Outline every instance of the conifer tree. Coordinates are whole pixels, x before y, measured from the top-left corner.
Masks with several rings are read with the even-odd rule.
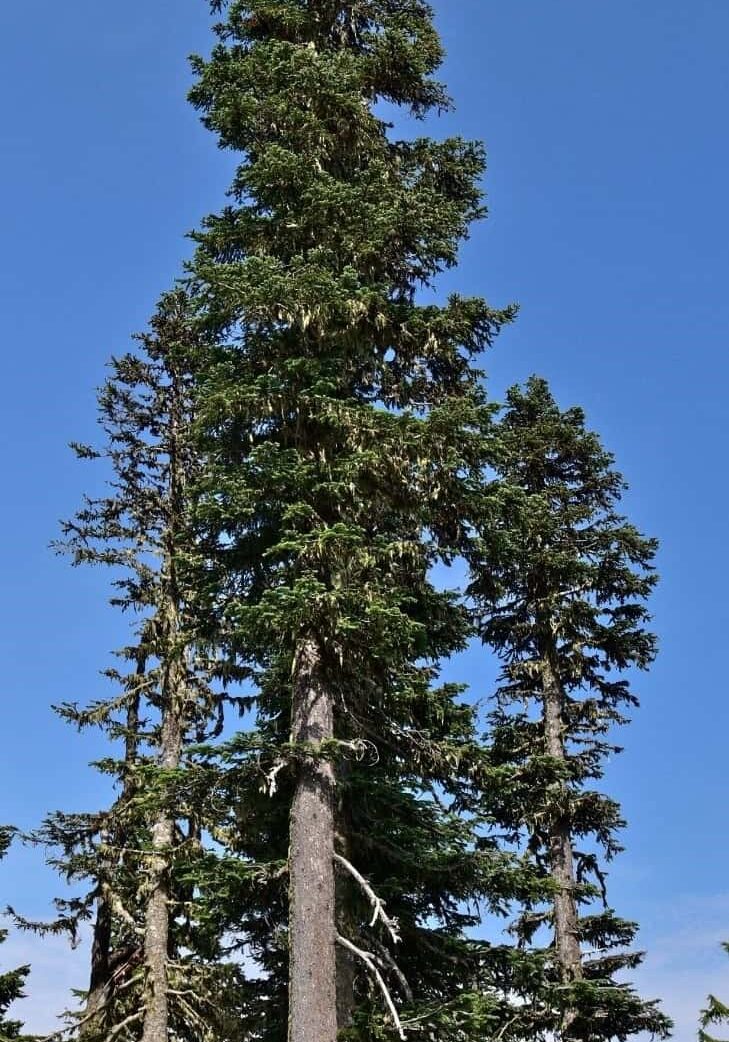
[[[508,998],[513,955],[469,936],[487,913],[503,917],[511,899],[529,900],[547,890],[487,836],[475,805],[472,779],[480,761],[473,708],[455,704],[455,690],[431,686],[431,669],[413,668],[408,677],[403,669],[395,693],[408,702],[414,723],[408,730],[396,728],[337,748],[336,857],[337,932],[372,959],[369,967],[360,955],[340,945],[337,966],[337,1016],[340,1038],[360,1042],[393,1037],[393,1021],[412,1039],[473,1040],[502,1031],[505,1039],[518,1038],[519,1015]],[[216,802],[227,807],[227,822],[220,820],[215,837],[232,852],[242,850],[243,857],[211,858],[208,877],[197,876],[207,893],[219,896],[206,902],[219,917],[213,932],[236,935],[241,950],[255,959],[263,973],[251,982],[242,1035],[271,1042],[284,1042],[287,1028],[286,899],[287,819],[295,770],[286,760],[288,735],[280,731],[283,713],[274,711],[265,692],[260,731],[241,734],[221,749],[211,750],[205,768],[217,763]],[[270,693],[282,705],[286,690],[282,677]],[[352,879],[352,866],[360,866],[364,879]]]
[[[91,885],[82,896],[58,902],[60,917],[50,928],[75,933],[83,920],[94,917],[90,985],[83,1014],[71,1018],[68,1032],[90,1042],[114,1037],[154,1041],[231,1038],[222,1025],[240,995],[242,975],[220,955],[220,938],[199,935],[194,872],[202,853],[203,828],[195,779],[185,764],[186,748],[220,731],[231,673],[216,653],[192,578],[196,572],[194,535],[189,522],[187,484],[196,478],[199,462],[192,438],[195,337],[186,293],[178,290],[163,297],[148,334],[139,338],[141,349],[112,361],[112,375],[99,394],[100,420],[107,441],[101,450],[76,445],[80,458],[105,460],[112,470],[109,495],[87,500],[77,515],[64,525],[63,550],[72,554],[75,564],[103,564],[114,569],[115,604],[135,618],[134,640],[118,654],[124,666],[105,671],[115,688],[113,695],[84,707],[65,703],[59,712],[77,727],[100,726],[112,742],[123,742],[123,757],[108,756],[99,767],[118,781],[120,792],[111,809],[92,813],[52,815],[35,838],[60,850],[54,862],[69,880],[87,880]]]
[[[616,751],[613,732],[637,702],[623,671],[648,667],[655,655],[655,638],[646,627],[649,618],[644,603],[656,580],[652,565],[657,545],[616,512],[624,484],[596,435],[587,430],[581,409],[559,410],[545,381],[533,377],[524,389],[512,387],[499,431],[496,464],[499,511],[494,510],[494,488],[488,498],[470,592],[475,601],[482,641],[496,651],[504,665],[492,720],[485,800],[498,828],[523,845],[524,855],[554,886],[549,904],[527,905],[513,929],[521,945],[532,946],[539,972],[513,987],[531,1008],[535,1023],[530,1037],[555,1037],[566,1040],[624,1039],[643,1030],[664,1036],[670,1024],[653,1002],[644,1002],[617,975],[640,964],[641,955],[627,951],[637,926],[616,916],[607,902],[606,879],[599,851],[609,860],[621,850],[617,834],[623,823],[618,803],[591,787],[602,776],[606,758]],[[534,948],[545,928],[553,933],[550,946]]]
[[[699,1042],[722,1042],[713,1035],[709,1033],[708,1028],[712,1031],[717,1027],[729,1029],[729,1006],[713,995],[709,995],[706,1009],[702,1010],[700,1021],[700,1029],[698,1034]],[[729,944],[722,945],[729,955]]]
[[[241,155],[229,206],[201,229],[191,275],[208,335],[216,344],[201,375],[198,403],[206,455],[213,461],[200,486],[200,515],[207,527],[216,603],[225,603],[224,629],[235,632],[234,652],[260,669],[261,709],[288,730],[288,742],[269,749],[272,777],[290,769],[288,950],[290,1042],[333,1042],[337,1032],[337,945],[376,978],[370,952],[340,930],[341,892],[370,875],[372,864],[352,864],[336,834],[356,809],[350,788],[356,775],[340,762],[367,741],[400,763],[415,754],[411,789],[430,782],[417,758],[447,762],[448,739],[432,739],[420,721],[449,714],[454,692],[412,691],[404,679],[418,657],[434,660],[462,645],[465,620],[453,598],[436,593],[427,578],[432,563],[455,552],[464,534],[459,518],[464,475],[479,472],[484,406],[472,357],[488,345],[511,311],[495,311],[481,300],[452,296],[443,306],[419,304],[415,293],[456,261],[459,243],[483,210],[478,182],[484,166],[481,147],[458,139],[396,141],[374,107],[383,100],[419,117],[449,104],[434,77],[443,56],[429,6],[419,0],[218,1],[217,45],[208,60],[196,59],[192,99],[221,145]],[[442,877],[442,892],[429,895],[437,915],[449,882]],[[396,957],[380,914],[386,961]],[[389,781],[402,795],[406,769]]]
[[[23,987],[31,967],[25,966],[14,970],[0,974],[0,1042],[12,1042],[20,1038],[22,1024],[16,1020],[8,1020],[6,1015],[10,1006],[16,1001],[24,997]],[[4,858],[12,841],[14,829],[6,827],[0,827],[0,860]],[[8,931],[0,930],[0,944],[6,940]]]

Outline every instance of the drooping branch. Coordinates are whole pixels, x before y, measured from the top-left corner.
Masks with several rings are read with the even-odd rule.
[[[402,1040],[406,1040],[406,1033],[387,985],[375,962],[372,954],[359,948],[346,938],[337,933],[337,943],[357,957],[365,964],[376,981],[381,991],[395,1028]]]
[[[386,914],[384,903],[361,873],[343,856],[335,852],[334,857],[335,862],[345,869],[358,884],[365,894],[373,907],[373,916],[370,924],[372,928],[380,919],[396,945],[400,942],[399,928],[397,920],[390,917]]]

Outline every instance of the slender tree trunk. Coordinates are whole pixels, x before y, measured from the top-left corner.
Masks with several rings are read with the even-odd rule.
[[[331,762],[310,760],[302,763],[293,798],[290,821],[289,1004],[289,1042],[337,1042],[337,986],[335,878],[334,873],[334,770]],[[321,658],[317,643],[306,639],[299,645],[294,664],[292,728],[292,743],[309,743],[314,746],[334,737],[333,702],[321,677]]]
[[[579,915],[575,892],[576,886],[572,840],[569,822],[562,818],[551,825],[549,840],[550,873],[560,889],[554,899],[554,915],[555,945],[564,983],[583,979],[583,970],[578,927]],[[563,704],[564,695],[552,665],[547,658],[545,667],[543,714],[547,755],[558,760],[565,760]]]
[[[82,1042],[105,1035],[107,1025],[113,975],[118,961],[112,957],[113,908],[111,890],[113,883],[113,864],[106,862],[101,866],[92,944],[90,981],[84,1016],[84,1023],[79,1036]],[[136,690],[131,693],[126,716],[125,761],[126,770],[119,805],[132,796],[133,782],[129,769],[136,761],[139,739],[139,694]],[[135,674],[135,681],[143,676],[146,668],[146,656],[140,651]],[[124,847],[124,842],[116,835],[110,840],[116,847]]]
[[[184,394],[179,372],[172,371],[168,443],[169,465],[168,517],[164,543],[164,575],[158,620],[160,643],[159,657],[163,667],[161,732],[159,763],[162,768],[174,771],[180,764],[184,735],[187,700],[186,648],[182,646],[181,600],[176,564],[177,542],[184,513],[184,493],[186,481],[183,458]],[[142,1042],[168,1042],[169,1016],[170,854],[175,842],[175,819],[165,810],[152,824],[151,842],[154,855],[150,858],[149,879],[150,887],[145,916],[145,1000]]]
[[[160,853],[152,859],[151,870],[153,887],[147,906],[145,925],[145,966],[146,976],[143,1042],[167,1042],[169,1021],[168,998],[168,975],[169,912],[168,861],[166,852],[173,842],[173,823],[169,818],[157,822],[153,828],[152,841],[154,849]]]
[[[94,925],[91,958],[91,971],[88,995],[84,1015],[85,1022],[80,1031],[80,1040],[90,1039],[105,1031],[106,1022],[104,1011],[108,1003],[110,982],[110,957],[112,933],[112,911],[108,893],[108,887],[105,882],[101,882],[96,903],[96,916]]]
[[[152,846],[154,853],[150,860],[150,891],[146,909],[144,942],[146,981],[145,1010],[142,1042],[168,1042],[169,1011],[168,1007],[169,915],[169,856],[175,839],[175,821],[168,813],[162,813],[152,825]],[[174,769],[179,766],[182,746],[181,708],[185,679],[184,668],[177,660],[168,670],[167,692],[162,722],[160,764],[163,768]]]
[[[150,887],[145,918],[145,1012],[142,1042],[168,1042],[169,1022],[169,985],[168,972],[170,957],[170,853],[175,841],[175,819],[166,811],[159,814],[152,826],[152,855],[149,869]],[[185,695],[186,672],[183,656],[175,645],[179,638],[180,627],[178,606],[172,597],[163,623],[164,631],[164,643],[170,657],[162,683],[162,709],[159,766],[168,770],[179,767],[182,748],[182,720]]]

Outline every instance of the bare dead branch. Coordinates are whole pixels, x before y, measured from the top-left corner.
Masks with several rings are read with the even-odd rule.
[[[287,765],[286,761],[279,760],[269,772],[264,776],[264,780],[260,791],[272,798],[278,792],[278,783],[277,779],[279,774]]]
[[[110,1040],[117,1037],[123,1031],[134,1023],[141,1021],[143,1017],[143,1010],[140,1010],[135,1013],[130,1015],[113,1028],[107,1035],[107,1039]]]
[[[397,920],[389,917],[385,911],[384,904],[364,877],[346,858],[335,852],[333,856],[336,863],[340,865],[354,878],[368,898],[373,907],[373,916],[370,924],[372,928],[380,919],[396,945],[400,942],[400,937]]]
[[[376,980],[381,991],[392,1020],[401,1040],[406,1040],[406,1034],[395,1005],[386,983],[376,965],[372,954],[359,948],[341,935],[337,934],[337,943],[359,958],[367,967]]]
[[[143,930],[123,905],[119,896],[112,891],[111,898],[112,908],[114,912],[121,920],[127,924],[134,934],[141,937],[144,933]]]

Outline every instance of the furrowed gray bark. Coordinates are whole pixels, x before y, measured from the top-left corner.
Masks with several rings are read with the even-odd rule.
[[[142,1042],[168,1042],[169,1018],[169,983],[168,978],[170,913],[169,860],[175,837],[175,820],[167,813],[162,813],[152,826],[152,848],[154,852],[149,865],[150,888],[145,917],[145,1003]],[[164,707],[161,732],[160,767],[167,769],[176,769],[180,762],[183,738],[181,720],[185,681],[184,665],[175,659],[166,670]],[[171,612],[171,626],[177,622],[177,612]]]
[[[169,478],[167,524],[163,539],[164,559],[160,599],[155,626],[159,640],[159,657],[162,669],[161,696],[161,722],[159,764],[163,769],[173,770],[180,766],[187,705],[187,657],[181,615],[181,603],[176,562],[177,540],[181,528],[184,509],[185,476],[181,450],[183,404],[180,382],[173,378],[168,447],[169,459]],[[163,810],[152,824],[151,835],[152,855],[149,866],[148,897],[145,915],[144,957],[145,961],[145,996],[141,1042],[168,1042],[169,1010],[170,859],[175,837],[175,821],[168,810]]]
[[[574,867],[574,856],[570,826],[568,820],[560,819],[551,823],[549,837],[549,861],[551,875],[558,887],[553,903],[555,949],[563,984],[569,984],[583,979],[583,968],[579,934],[579,912],[576,897],[576,883]],[[543,667],[543,716],[546,751],[552,759],[564,761],[566,757],[564,740],[565,726],[563,712],[564,694],[550,656],[547,652]],[[574,1012],[568,1010],[563,1017],[562,1031],[567,1032],[575,1018]]]
[[[106,1029],[105,1009],[108,1003],[111,980],[110,959],[112,932],[112,910],[107,891],[107,885],[102,882],[97,899],[91,957],[91,970],[89,987],[84,1016],[84,1024],[79,1033],[80,1040],[90,1039]]]
[[[324,760],[302,758],[293,798],[290,818],[289,1007],[289,1042],[337,1042],[337,1000],[336,913],[334,859],[335,812],[334,805],[335,774],[332,764]],[[306,639],[300,644],[295,658],[293,677],[292,743],[312,745],[314,753],[321,743],[334,737],[333,701],[323,682],[320,651],[314,639]]]

